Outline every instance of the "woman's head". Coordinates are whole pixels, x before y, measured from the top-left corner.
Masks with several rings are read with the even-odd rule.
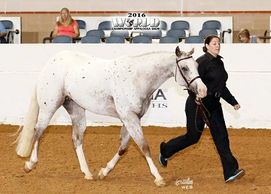
[[[67,8],[62,8],[60,12],[60,16],[59,21],[61,24],[70,24],[72,20],[69,9]]]
[[[203,51],[206,53],[207,52],[211,54],[216,57],[219,54],[220,50],[220,38],[218,36],[214,35],[209,35],[211,36],[206,37],[204,43]]]
[[[250,34],[248,29],[241,29],[239,33],[238,34],[238,38],[241,43],[249,43],[250,41]]]

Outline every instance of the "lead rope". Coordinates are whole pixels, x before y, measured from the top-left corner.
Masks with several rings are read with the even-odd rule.
[[[199,112],[200,114],[200,115],[207,126],[210,128],[210,123],[208,118],[210,117],[210,113],[203,103],[200,97],[198,100],[196,97],[195,101],[197,105],[195,116],[195,125],[196,129],[198,128],[197,125],[197,121],[196,121],[198,114]],[[198,131],[202,133],[202,131],[198,130]],[[207,116],[206,114],[207,112]]]

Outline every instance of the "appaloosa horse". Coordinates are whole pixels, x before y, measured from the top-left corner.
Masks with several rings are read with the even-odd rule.
[[[125,151],[130,138],[132,138],[145,156],[150,169],[151,173],[155,178],[155,184],[162,187],[165,183],[154,164],[150,154],[149,147],[144,138],[140,123],[140,119],[148,109],[153,92],[163,83],[170,78],[174,76],[177,83],[184,86],[193,91],[200,97],[205,97],[207,91],[206,87],[199,77],[197,70],[197,64],[192,57],[193,50],[187,53],[182,51],[177,47],[174,54],[173,52],[152,52],[136,56],[130,56],[122,57],[111,60],[106,60],[94,57],[85,54],[69,51],[65,51],[58,53],[55,57],[50,60],[41,73],[33,94],[30,107],[23,126],[17,140],[17,146],[16,151],[19,156],[24,157],[29,156],[31,151],[30,160],[25,163],[25,171],[31,171],[38,160],[38,152],[39,140],[53,115],[59,107],[63,106],[67,111],[71,117],[73,130],[72,137],[81,170],[84,174],[86,179],[93,179],[93,176],[89,170],[82,148],[83,140],[83,135],[86,128],[86,123],[85,110],[98,114],[112,116],[120,119],[123,124],[120,134],[120,146],[117,152],[112,159],[108,162],[106,167],[101,169],[99,173],[100,178],[107,176]]]

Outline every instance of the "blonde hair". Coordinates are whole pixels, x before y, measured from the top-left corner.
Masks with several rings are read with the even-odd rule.
[[[61,11],[66,11],[68,15],[68,17],[66,21],[64,21],[62,17],[61,16],[61,14],[59,18],[59,19],[57,23],[59,25],[71,25],[72,24],[74,20],[72,18],[70,14],[70,12],[68,8],[62,8],[60,12],[60,14],[63,12]]]

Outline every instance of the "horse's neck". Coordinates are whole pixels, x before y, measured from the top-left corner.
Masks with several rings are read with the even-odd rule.
[[[154,73],[153,80],[158,84],[153,84],[157,87],[158,87],[162,84],[168,79],[174,75],[175,64],[176,57],[171,53],[164,53],[166,54],[161,53],[160,59],[158,58],[159,59],[152,64],[153,68],[152,72]]]
[[[145,61],[145,65],[143,62],[141,69],[142,68],[140,72],[140,78],[138,79],[144,79],[146,84],[145,89],[147,93],[151,93],[154,91],[162,84],[167,80],[174,75],[174,71],[176,62],[176,57],[172,53],[162,52],[158,52],[156,53],[151,54],[144,56],[142,56],[144,61]]]

